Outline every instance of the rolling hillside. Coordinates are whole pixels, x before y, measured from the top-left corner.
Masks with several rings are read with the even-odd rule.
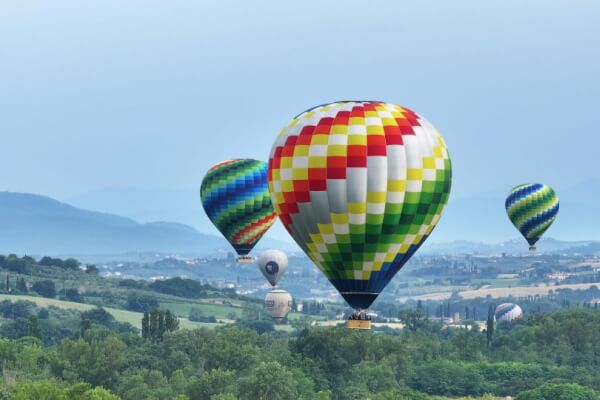
[[[220,250],[231,251],[227,242],[219,236],[203,234],[191,227],[180,223],[162,222],[139,223],[131,219],[111,214],[91,211],[75,207],[44,196],[23,193],[4,192],[0,194],[0,253],[14,253],[38,255],[86,255],[115,254],[137,252],[181,253],[193,255],[201,255],[213,253]],[[290,248],[288,243],[270,240],[266,245]]]

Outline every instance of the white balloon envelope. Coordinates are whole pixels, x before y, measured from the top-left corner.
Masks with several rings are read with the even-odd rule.
[[[275,287],[288,268],[288,259],[285,253],[279,250],[267,250],[258,257],[257,262],[260,270],[271,285]]]
[[[515,320],[519,319],[523,317],[523,310],[519,305],[511,303],[503,303],[497,307],[495,311],[494,318],[497,323],[505,321],[507,322],[511,322]]]
[[[267,293],[265,300],[265,308],[270,311],[271,315],[276,322],[281,322],[287,315],[291,311],[292,305],[292,297],[290,293],[284,290],[280,289],[274,289]]]

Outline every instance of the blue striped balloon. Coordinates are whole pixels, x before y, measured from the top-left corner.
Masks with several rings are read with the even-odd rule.
[[[558,197],[552,188],[544,184],[533,183],[531,184],[522,184],[512,189],[505,202],[506,211],[510,220],[528,242],[530,246],[530,250],[535,251],[535,244],[554,221],[559,209],[559,201]]]

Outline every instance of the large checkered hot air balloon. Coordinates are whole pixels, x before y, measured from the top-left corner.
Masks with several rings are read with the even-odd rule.
[[[505,206],[507,214],[510,220],[528,242],[530,251],[535,251],[535,244],[554,221],[559,209],[559,201],[558,197],[552,188],[544,184],[534,183],[532,184],[522,184],[512,189],[505,202]]]
[[[428,237],[438,222],[448,199],[451,185],[451,165],[446,146],[440,134],[428,121],[406,108],[392,104],[374,101],[342,101],[315,107],[298,115],[280,132],[271,150],[268,175],[272,201],[279,218],[293,238],[337,289],[352,308],[359,310],[368,308],[390,281]]]
[[[233,247],[239,256],[238,261],[251,261],[247,255],[273,223],[276,217],[272,206],[268,189],[266,162],[250,159],[234,159],[221,162],[213,166],[206,174],[201,184],[200,195],[203,206],[207,216]]]

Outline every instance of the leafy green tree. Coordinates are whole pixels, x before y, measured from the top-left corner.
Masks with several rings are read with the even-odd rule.
[[[36,292],[40,295],[44,297],[52,298],[56,297],[56,288],[54,282],[51,280],[42,280],[35,282],[32,286],[32,290]]]
[[[215,317],[211,315],[209,316],[205,315],[201,309],[197,308],[191,308],[189,312],[189,314],[188,318],[190,321],[201,322],[211,323],[215,323],[217,322]]]
[[[50,316],[50,314],[47,308],[41,308],[38,312],[37,317],[42,320],[48,319]]]
[[[29,317],[29,319],[27,329],[27,335],[33,337],[40,338],[41,340],[42,335],[39,324],[38,318],[34,315],[33,315]]]
[[[241,319],[235,322],[237,325],[245,328],[253,330],[260,334],[272,332],[275,330],[273,320],[264,320],[266,319],[256,320]]]
[[[197,380],[190,384],[187,391],[187,395],[194,400],[210,400],[217,395],[228,394],[235,395],[237,391],[237,383],[235,373],[232,371],[218,369],[214,369],[203,373]]]
[[[184,394],[188,385],[188,382],[183,370],[179,369],[173,372],[169,380],[169,383],[174,393],[179,394]],[[183,368],[187,367],[183,362],[177,365]],[[180,353],[183,354],[185,357],[185,353]],[[189,359],[187,361],[189,364]]]
[[[96,275],[100,272],[99,271],[96,265],[92,264],[87,264],[86,267],[85,272],[92,275]]]
[[[354,384],[363,385],[368,389],[370,393],[374,393],[386,391],[398,388],[398,383],[395,378],[393,369],[387,364],[364,361],[353,366],[350,375],[350,379]]]
[[[155,296],[134,293],[130,293],[128,296],[125,308],[131,311],[139,312],[143,312],[150,311],[154,309],[158,308],[159,304]]]
[[[195,280],[176,277],[171,279],[161,280],[157,280],[150,284],[150,288],[157,292],[187,298],[200,298],[206,296],[207,291],[211,289],[209,285],[204,285]]]
[[[81,263],[77,260],[73,258],[69,258],[65,260],[64,260],[62,264],[62,267],[66,269],[74,270],[78,270]]]
[[[17,278],[16,283],[16,290],[20,293],[24,294],[28,293],[28,290],[26,282],[24,278]]]
[[[27,272],[27,263],[25,260],[18,257],[14,254],[10,254],[5,260],[4,264],[5,268],[10,271],[18,273],[23,274]]]
[[[65,290],[65,296],[66,300],[74,302],[84,302],[83,296],[80,294],[77,288],[70,288]]]
[[[115,336],[109,336],[102,340],[93,340],[89,342],[83,339],[74,340],[68,339],[63,340],[49,355],[51,369],[55,375],[71,382],[82,380],[96,386],[113,388],[120,373],[127,364],[126,344]]]
[[[117,396],[113,394],[109,391],[101,387],[95,387],[97,388],[90,389],[83,393],[83,395],[79,398],[74,400],[120,400]]]
[[[32,314],[35,308],[35,303],[28,301],[18,300],[20,301],[13,302],[10,300],[5,300],[0,303],[0,312],[4,318],[8,319],[27,318]]]
[[[327,390],[322,390],[324,391],[320,391],[315,394],[315,400],[330,400],[332,399],[332,395],[331,391]]]
[[[418,330],[423,324],[423,320],[424,316],[422,309],[416,308],[418,309],[404,309],[399,312],[398,317],[402,323],[404,323],[409,330],[414,331]]]
[[[239,380],[239,400],[280,400],[295,399],[299,398],[297,383],[294,379],[292,373],[284,366],[277,362],[274,361],[270,362],[262,362],[252,369],[248,375]]]
[[[102,307],[97,307],[81,313],[81,320],[88,320],[99,325],[110,326],[116,321],[113,315],[107,311]]]
[[[83,339],[84,338],[86,334],[86,332],[92,328],[92,321],[88,319],[82,319],[81,321],[80,328],[81,326],[80,335]]]
[[[164,375],[158,370],[139,369],[135,371],[129,371],[123,376],[118,385],[118,392],[121,396],[123,400],[152,399],[172,399],[173,393]]]
[[[123,400],[131,400],[152,398],[152,391],[148,384],[145,380],[143,374],[137,373],[133,373],[129,374],[126,374],[120,377],[117,392]]]
[[[51,267],[54,266],[58,267],[62,267],[62,260],[60,259],[55,259],[51,257],[47,256],[43,256],[38,262],[39,265]]]
[[[66,396],[65,392],[56,382],[49,380],[41,380],[39,381],[29,382],[27,381],[18,383],[12,391],[10,398],[12,400],[32,400],[36,399],[51,400],[69,400]]]
[[[349,371],[353,364],[358,364],[367,357],[370,341],[372,337],[368,335],[363,335],[359,332],[343,328],[339,329],[330,329],[318,328],[303,331],[295,341],[289,343],[292,354],[302,359],[308,360],[316,365],[312,368],[315,372],[311,374],[313,379],[319,379],[321,377],[329,382],[335,382],[339,380],[339,371]]]
[[[447,360],[439,360],[420,365],[415,367],[409,381],[412,388],[425,393],[435,395],[455,396],[480,395],[484,393],[484,382],[483,378],[477,369],[464,364]]]
[[[592,389],[575,384],[552,384],[548,383],[538,388],[522,392],[516,396],[515,400],[598,400],[598,393]]]
[[[204,341],[201,348],[202,352],[200,356],[204,363],[205,369],[215,369],[219,368],[227,370],[240,371],[246,370],[257,363],[263,354],[266,345],[263,338],[254,331],[233,326],[235,327],[230,327],[222,328],[208,337],[202,338],[202,335],[196,338]]]
[[[19,339],[17,343],[18,355],[12,364],[4,363],[4,368],[7,369],[13,368],[17,371],[20,371],[19,376],[20,379],[39,379],[48,375],[45,365],[45,351],[41,344],[41,341],[36,338],[30,336]]]
[[[211,396],[210,400],[237,400],[238,398],[232,393],[221,393]]]
[[[77,383],[71,386],[63,386],[56,382],[51,380],[42,380],[38,381],[29,381],[19,382],[14,388],[10,396],[10,400],[119,400],[118,397],[102,387],[91,388],[89,384],[83,383]]]

